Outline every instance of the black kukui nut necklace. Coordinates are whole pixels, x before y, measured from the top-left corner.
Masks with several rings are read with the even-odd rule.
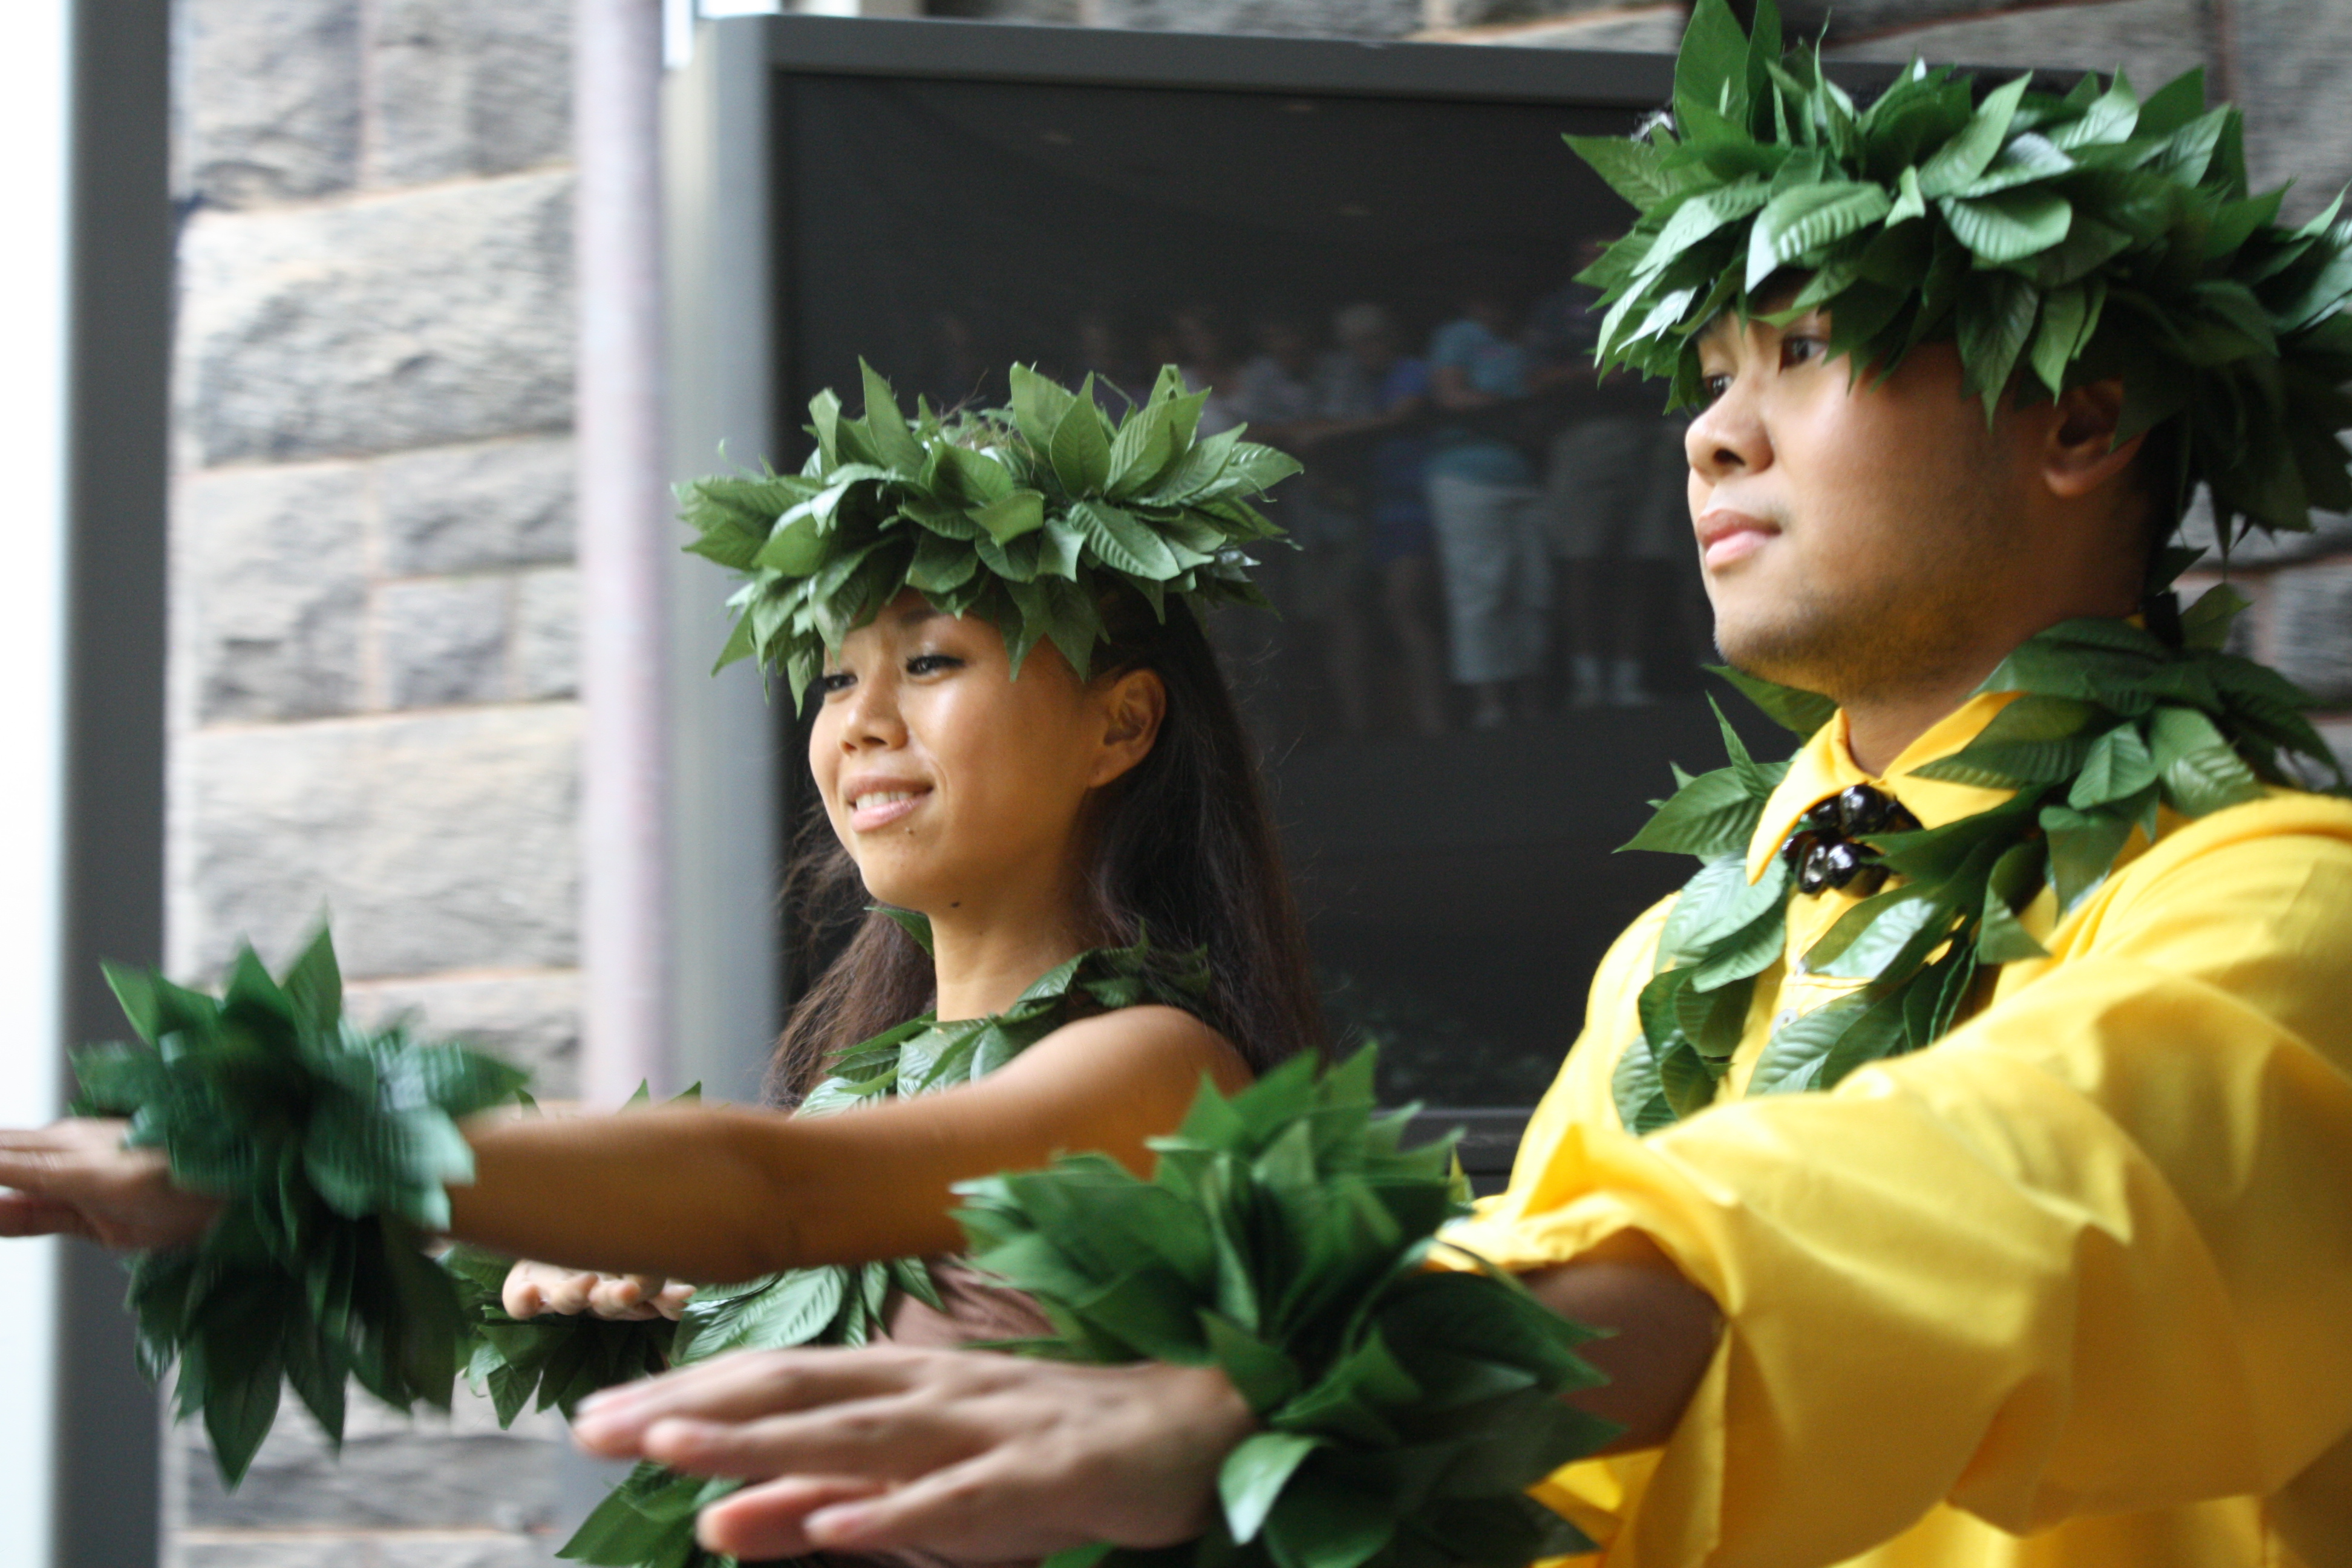
[[[1795,871],[1798,889],[1807,896],[1859,883],[1863,897],[1876,892],[1887,876],[1876,851],[1857,840],[1866,834],[1917,831],[1921,825],[1898,801],[1869,784],[1856,784],[1807,811],[1780,851]]]

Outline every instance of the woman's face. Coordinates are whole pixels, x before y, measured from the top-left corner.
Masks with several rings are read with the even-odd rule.
[[[910,589],[847,638],[820,679],[822,700],[812,732],[809,760],[833,827],[877,900],[940,917],[950,909],[1025,908],[1069,896],[1086,796],[1141,760],[1157,732],[1159,679],[1145,672],[1083,684],[1049,642],[1033,648],[1014,679],[1002,636],[990,620],[944,615]],[[1147,684],[1144,713],[1134,709],[1139,682]]]

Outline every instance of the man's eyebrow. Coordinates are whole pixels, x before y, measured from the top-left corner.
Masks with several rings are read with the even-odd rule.
[[[941,617],[944,613],[926,601],[898,613],[896,619],[902,627],[913,628],[931,619]]]

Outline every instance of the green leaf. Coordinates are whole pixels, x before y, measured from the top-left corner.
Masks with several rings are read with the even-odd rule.
[[[1073,498],[1102,494],[1108,485],[1111,469],[1111,449],[1102,414],[1092,400],[1090,377],[1087,385],[1065,411],[1054,429],[1048,452],[1054,473],[1064,489]]]
[[[2077,811],[2084,811],[2136,795],[2157,782],[2158,773],[2154,760],[2136,726],[2126,722],[2108,730],[2092,744],[2068,793],[2068,804]]]
[[[1948,196],[1975,181],[1990,166],[2001,147],[2031,78],[2021,76],[1990,94],[1961,132],[1942,146],[1919,167],[1919,186],[1930,200]]]
[[[1754,290],[1776,270],[1887,216],[1893,204],[1883,188],[1871,183],[1840,182],[1803,186],[1780,193],[1759,213],[1751,227],[1745,287]]]
[[[1809,738],[1836,713],[1835,700],[1820,694],[1772,682],[1726,665],[1706,666],[1707,670],[1727,680],[1771,720],[1802,738]]]
[[[1759,821],[1763,800],[1734,769],[1725,768],[1695,778],[1665,802],[1622,849],[1691,854],[1708,859],[1744,851]]]
[[[1042,528],[1045,523],[1044,498],[1039,492],[1024,489],[1014,490],[971,513],[972,519],[996,542],[1003,544]]]
[[[1672,188],[1660,151],[1649,143],[1630,138],[1612,136],[1597,137],[1564,135],[1565,142],[1618,194],[1635,207],[1647,210],[1669,195]]]
[[[2226,807],[2261,798],[2263,790],[2260,781],[2205,714],[2188,708],[2162,707],[2156,710],[2149,725],[2149,747],[2166,802],[2185,816],[2201,816]]]
[[[1235,1541],[1245,1543],[1255,1539],[1286,1486],[1301,1463],[1322,1444],[1319,1438],[1282,1432],[1260,1432],[1245,1440],[1227,1457],[1218,1475],[1218,1490],[1227,1526]]]

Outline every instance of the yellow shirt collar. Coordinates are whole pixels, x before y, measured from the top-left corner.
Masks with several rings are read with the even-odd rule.
[[[1807,811],[1854,784],[1867,784],[1895,798],[1927,828],[1938,827],[2005,801],[2015,792],[1918,777],[1915,770],[1960,751],[1980,733],[1996,713],[2022,694],[2014,690],[1977,694],[1921,734],[1891,763],[1883,777],[1867,773],[1854,760],[1850,750],[1847,716],[1842,709],[1812,736],[1792,760],[1787,775],[1768,799],[1748,854],[1747,869],[1751,883],[1758,879]]]

